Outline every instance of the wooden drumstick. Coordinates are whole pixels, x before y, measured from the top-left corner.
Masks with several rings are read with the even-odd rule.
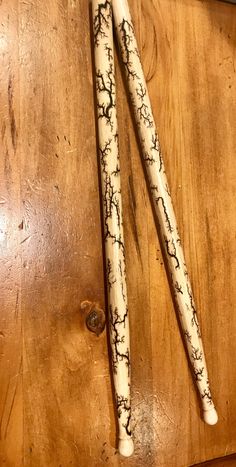
[[[127,0],[112,0],[115,27],[124,67],[131,101],[138,130],[145,165],[156,214],[160,229],[160,234],[167,260],[168,266],[181,324],[186,341],[189,358],[191,363],[202,403],[204,421],[211,425],[216,424],[218,417],[212,399],[209,384],[207,370],[195,305],[181,245],[176,221],[166,177],[163,161],[149,97],[138,50],[134,29],[128,6]]]
[[[119,452],[125,456],[130,456],[134,449],[131,430],[130,369],[130,345],[125,266],[125,256],[123,230],[119,156],[118,141],[118,132],[116,110],[116,96],[114,66],[113,47],[112,12],[111,1],[93,0],[93,18],[95,65],[95,78],[97,101],[97,110],[100,166],[103,206],[104,236],[106,264],[106,274],[108,298],[110,342],[111,346],[113,374],[119,430]]]

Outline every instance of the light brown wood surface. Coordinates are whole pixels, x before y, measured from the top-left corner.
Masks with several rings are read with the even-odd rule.
[[[124,87],[117,64],[117,82],[122,180],[132,352],[132,395],[135,455],[129,460],[121,459],[116,451],[116,429],[105,331],[99,337],[87,330],[81,304],[85,299],[105,308],[99,191],[97,165],[89,2],[85,0],[0,0],[0,128],[1,132],[0,209],[0,465],[6,467],[65,467],[126,466],[185,467],[236,452],[236,369],[234,362],[236,352],[235,275],[235,209],[236,81],[235,77],[236,23],[236,6],[215,1],[181,0],[129,0],[161,141],[167,172],[198,308],[212,389],[219,415],[219,423],[213,428],[202,423],[198,401],[183,347],[169,289]]]
[[[195,465],[195,467],[235,467],[236,463],[236,456],[234,455],[229,455],[221,458],[208,461],[205,462],[200,464]],[[194,467],[193,465],[192,467]]]

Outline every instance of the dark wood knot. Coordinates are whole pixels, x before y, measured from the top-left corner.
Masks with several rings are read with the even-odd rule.
[[[102,333],[105,327],[106,320],[104,311],[99,307],[97,303],[93,303],[88,301],[85,301],[81,303],[81,310],[86,313],[86,316],[85,320],[87,328],[98,336]]]

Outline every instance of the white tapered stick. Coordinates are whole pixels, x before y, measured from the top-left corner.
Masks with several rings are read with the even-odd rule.
[[[118,141],[118,132],[116,110],[116,97],[113,50],[112,11],[110,1],[93,0],[93,19],[95,62],[95,80],[96,86],[99,150],[100,167],[103,203],[104,234],[109,315],[109,324],[114,386],[119,429],[119,452],[125,456],[130,456],[134,449],[131,430],[130,369],[130,346],[128,312],[125,270],[125,259],[122,215],[122,211]]]
[[[116,31],[122,59],[125,70],[130,97],[138,130],[145,165],[151,192],[160,229],[160,234],[167,260],[174,293],[179,313],[180,321],[185,338],[190,361],[192,366],[202,403],[204,420],[209,424],[215,424],[217,420],[217,414],[213,403],[209,385],[207,370],[195,305],[186,267],[169,190],[165,173],[159,142],[140,58],[127,0],[112,0],[113,13]]]

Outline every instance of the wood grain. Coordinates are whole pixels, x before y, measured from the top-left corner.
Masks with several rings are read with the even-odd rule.
[[[236,352],[235,284],[235,195],[236,93],[235,65],[236,25],[235,6],[217,1],[175,0],[129,1],[160,136],[166,168],[196,299],[212,387],[220,419],[215,427],[204,426],[174,311],[143,173],[133,125],[117,60],[117,82],[125,238],[126,242],[128,291],[131,326],[133,419],[136,449],[132,459],[121,459],[116,451],[116,429],[108,357],[106,332],[98,337],[87,329],[81,303],[87,300],[105,309],[99,189],[97,170],[96,141],[89,6],[87,0],[29,0],[1,0],[0,5],[1,20],[0,51],[1,154],[0,175],[0,301],[0,464],[9,467],[130,466],[185,467],[236,452],[236,370],[231,361]]]
[[[0,104],[1,112],[0,116],[1,140],[0,189],[0,299],[1,306],[0,321],[0,465],[21,465],[23,440],[22,356],[22,324],[21,301],[21,266],[19,216],[21,199],[20,194],[20,160],[18,127],[20,118],[19,79],[19,71],[18,50],[16,46],[18,38],[18,19],[17,2],[13,0],[11,4],[11,10],[7,4],[1,4],[0,44],[1,52],[0,90]]]
[[[235,455],[228,455],[230,456],[225,456],[222,458],[217,459],[208,461],[200,464],[195,465],[195,467],[235,467],[236,457]],[[192,467],[194,467],[193,465]]]

